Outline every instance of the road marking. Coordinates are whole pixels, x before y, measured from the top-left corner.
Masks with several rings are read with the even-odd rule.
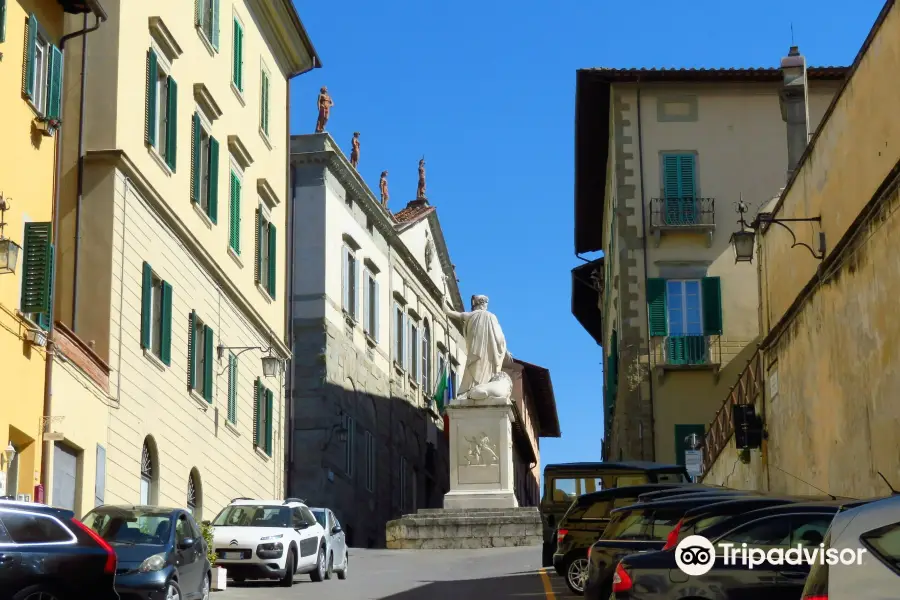
[[[546,568],[542,568],[540,571],[540,575],[542,580],[546,600],[555,600],[556,598],[555,594],[552,588],[552,584]]]

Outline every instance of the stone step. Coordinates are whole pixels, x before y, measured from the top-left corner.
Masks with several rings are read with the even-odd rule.
[[[473,549],[528,546],[535,547],[536,553],[543,540],[541,536],[536,536],[501,536],[458,538],[441,538],[437,537],[429,538],[412,539],[406,538],[402,539],[388,540],[386,545],[388,549]]]
[[[431,508],[427,509],[419,509],[416,513],[421,515],[440,514],[475,514],[488,512],[493,513],[511,514],[534,513],[540,514],[538,507],[519,507],[515,508],[478,508],[456,509]]]

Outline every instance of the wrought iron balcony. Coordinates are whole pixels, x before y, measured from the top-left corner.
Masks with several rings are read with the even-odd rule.
[[[651,198],[651,215],[650,230],[655,234],[657,246],[661,233],[668,231],[678,231],[702,233],[707,234],[707,243],[711,245],[712,233],[715,228],[715,198],[683,197]]]
[[[718,370],[721,363],[721,345],[719,336],[692,335],[682,336],[671,336],[651,338],[652,342],[655,368],[660,371],[697,370]]]

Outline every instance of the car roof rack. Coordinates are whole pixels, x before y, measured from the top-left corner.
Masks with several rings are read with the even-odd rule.
[[[244,497],[238,497],[231,500],[232,504],[233,503],[237,501],[244,500],[251,500],[249,501],[255,500],[254,498]]]
[[[305,500],[304,499],[296,498],[288,498],[284,500],[284,505],[286,505],[290,503],[299,503],[306,504]]]

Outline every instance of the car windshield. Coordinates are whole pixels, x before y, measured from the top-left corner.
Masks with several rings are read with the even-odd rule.
[[[109,508],[102,508],[91,511],[82,521],[105,540],[113,544],[136,545],[164,545],[169,541],[172,522],[172,514],[168,512],[149,510]]]
[[[311,510],[311,511],[320,525],[324,528],[326,527],[326,516],[325,511],[321,510]]]
[[[284,506],[248,505],[232,505],[225,508],[213,521],[213,526],[226,527],[267,527],[286,528],[291,526],[291,508]]]

